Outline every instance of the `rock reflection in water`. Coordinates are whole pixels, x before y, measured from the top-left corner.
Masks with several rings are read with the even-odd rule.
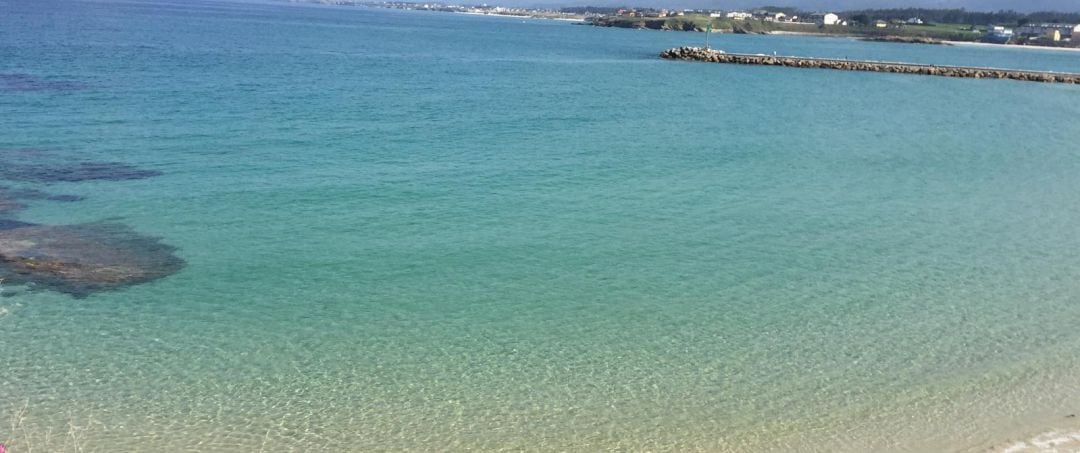
[[[32,284],[34,288],[50,289],[81,298],[100,291],[114,290],[159,279],[177,272],[185,266],[185,262],[174,254],[175,248],[162,243],[158,239],[140,235],[124,225],[107,223],[53,226],[25,224],[21,222],[0,220],[0,278],[11,284]]]

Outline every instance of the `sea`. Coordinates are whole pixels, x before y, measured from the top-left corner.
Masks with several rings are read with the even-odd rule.
[[[1080,90],[1078,85],[665,61],[657,53],[673,46],[703,44],[704,34],[592,27],[574,22],[298,3],[159,0],[0,0],[0,184],[14,201],[0,217],[0,439],[10,452],[650,451],[763,452],[981,451],[1052,430],[1080,429]],[[735,52],[1080,72],[1080,52],[865,42],[849,38],[714,34],[712,47]],[[113,260],[74,285],[70,265],[91,255]],[[128,264],[146,278],[123,281]]]

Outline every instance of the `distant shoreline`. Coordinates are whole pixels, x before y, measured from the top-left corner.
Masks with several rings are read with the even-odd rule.
[[[979,47],[1009,49],[1020,49],[1044,51],[1057,51],[1080,52],[1080,48],[1076,47],[1059,47],[1043,46],[1027,45],[1001,44],[981,42],[957,41],[943,41],[946,43],[951,45]]]
[[[660,17],[612,16],[593,17],[585,22],[591,25],[602,27],[704,32],[709,29],[719,33],[774,35],[791,35],[857,38],[872,41],[938,45],[971,44],[996,46],[1002,48],[1028,48],[1078,50],[1080,45],[1042,45],[1037,43],[1019,44],[1002,44],[982,42],[983,36],[970,27],[956,24],[937,24],[929,26],[888,27],[884,28],[848,25],[824,25],[809,23],[781,22],[762,20],[751,20],[716,18],[699,14],[692,15]]]
[[[551,20],[571,22],[585,22],[585,19],[581,18],[555,17],[549,17],[534,15],[526,15],[506,14],[494,13],[472,12],[455,12],[456,14],[460,14],[476,16],[490,16],[514,18],[545,20]]]

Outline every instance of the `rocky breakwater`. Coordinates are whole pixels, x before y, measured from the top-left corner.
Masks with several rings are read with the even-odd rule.
[[[827,59],[726,53],[722,51],[695,47],[679,47],[662,51],[659,57],[667,59],[737,64],[776,66],[895,73],[971,78],[1004,79],[1056,83],[1080,84],[1080,74],[1046,72],[951,66],[944,66],[868,61]]]

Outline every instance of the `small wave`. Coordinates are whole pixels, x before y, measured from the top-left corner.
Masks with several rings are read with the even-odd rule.
[[[992,450],[999,453],[1068,452],[1075,452],[1080,451],[1080,431],[1072,431],[1068,432],[1056,431],[1047,431],[1024,441],[1020,441]]]

